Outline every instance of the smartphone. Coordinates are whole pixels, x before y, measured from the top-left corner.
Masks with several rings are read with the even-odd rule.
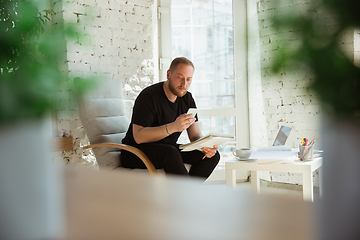
[[[194,118],[197,113],[197,109],[195,108],[190,108],[187,113],[188,114],[193,114],[193,116]]]

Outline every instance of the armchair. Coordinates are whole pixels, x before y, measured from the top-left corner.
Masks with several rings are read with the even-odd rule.
[[[143,162],[151,175],[156,175],[157,172],[154,166],[146,155],[140,150],[134,147],[127,145],[121,143],[128,129],[129,121],[125,114],[125,109],[122,94],[122,85],[120,80],[104,80],[98,90],[96,91],[85,94],[78,98],[78,108],[80,120],[91,144],[82,148],[87,149],[93,148],[96,159],[100,169],[105,168],[109,168],[113,169],[121,166],[121,150],[129,151],[138,156]]]

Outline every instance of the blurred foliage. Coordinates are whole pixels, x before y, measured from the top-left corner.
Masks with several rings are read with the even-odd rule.
[[[277,28],[278,35],[291,33],[296,41],[296,46],[289,43],[282,44],[278,51],[274,51],[274,56],[275,60],[271,70],[278,72],[285,66],[305,66],[314,74],[314,78],[311,82],[309,87],[316,92],[325,109],[336,116],[341,117],[348,117],[360,114],[360,69],[354,65],[354,59],[349,59],[341,48],[341,37],[347,31],[354,33],[354,29],[360,29],[360,15],[358,12],[360,8],[360,1],[346,0],[325,0],[321,1],[313,1],[318,3],[317,9],[312,9],[300,12],[280,12],[273,17],[273,26]],[[322,29],[324,25],[322,21],[330,21],[330,28]]]
[[[58,93],[63,86],[71,86],[68,82],[67,72],[61,71],[61,64],[65,64],[66,44],[65,39],[68,41],[77,41],[79,32],[72,26],[55,26],[48,24],[50,17],[56,13],[51,10],[45,10],[40,12],[37,8],[31,1],[21,0],[0,0],[0,93],[0,123],[21,119],[38,118],[52,110],[56,109],[59,103],[69,101]],[[77,92],[82,92],[82,89],[86,89],[86,83],[82,83],[83,88]],[[70,93],[70,97],[74,97]]]

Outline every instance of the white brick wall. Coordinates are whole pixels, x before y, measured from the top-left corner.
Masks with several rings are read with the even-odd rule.
[[[130,119],[134,100],[141,89],[157,81],[154,77],[153,42],[153,8],[154,0],[64,0],[62,6],[57,2],[53,8],[58,11],[57,22],[64,21],[75,25],[84,31],[85,35],[80,37],[80,43],[67,43],[67,70],[70,79],[80,76],[101,76],[122,81],[123,89],[118,89],[124,93],[126,111]],[[77,113],[77,109],[70,105],[59,111],[57,125],[58,135],[74,136],[74,151],[61,152],[58,157],[63,161],[73,164],[82,164],[90,166],[96,165],[94,157],[91,151],[84,151],[79,147],[88,143]],[[70,90],[62,88],[61,92],[66,93]]]
[[[251,147],[255,149],[260,146],[271,145],[280,126],[285,125],[294,127],[286,144],[296,148],[302,136],[310,138],[317,135],[315,148],[321,148],[320,126],[321,110],[320,105],[314,93],[307,90],[308,85],[312,79],[312,74],[304,67],[299,65],[297,69],[290,69],[288,65],[283,67],[279,74],[273,74],[269,69],[269,65],[273,59],[272,53],[282,48],[284,44],[291,42],[291,47],[296,47],[299,43],[291,30],[280,37],[272,25],[270,18],[275,12],[275,8],[285,14],[290,10],[302,13],[313,11],[317,17],[317,25],[320,34],[328,34],[336,28],[336,23],[330,14],[322,10],[316,10],[316,0],[298,1],[252,0],[248,0],[248,13],[249,45],[248,58],[249,94],[249,110],[251,141]],[[260,174],[264,180],[297,184],[302,184],[302,178],[301,174],[283,173],[264,173]],[[354,33],[350,31],[345,33],[340,41],[344,51],[350,58],[354,58]],[[315,173],[315,186],[319,185],[317,174]],[[359,49],[355,50],[355,62],[359,54]],[[359,37],[359,33],[355,34],[355,42]],[[279,5],[274,7],[274,2]]]

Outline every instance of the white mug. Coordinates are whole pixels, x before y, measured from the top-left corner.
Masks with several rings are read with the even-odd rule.
[[[239,148],[241,149],[236,149],[233,153],[234,156],[242,159],[248,159],[250,157],[251,153],[251,149],[247,148]]]

